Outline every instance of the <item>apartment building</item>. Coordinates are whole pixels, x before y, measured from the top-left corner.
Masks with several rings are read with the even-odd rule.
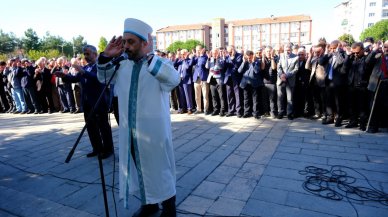
[[[166,50],[170,44],[176,41],[185,41],[193,39],[203,42],[207,48],[220,47],[225,47],[229,45],[234,45],[236,49],[255,50],[265,45],[278,46],[287,42],[291,42],[295,44],[311,44],[312,22],[311,16],[306,15],[289,16],[261,18],[242,20],[227,21],[223,18],[215,18],[209,23],[172,26],[169,26],[156,31],[157,50]]]
[[[375,23],[384,19],[388,19],[388,0],[351,0],[343,2],[335,7],[336,29],[338,35],[347,34],[351,34],[355,40],[359,40],[359,36],[363,30],[375,24]]]

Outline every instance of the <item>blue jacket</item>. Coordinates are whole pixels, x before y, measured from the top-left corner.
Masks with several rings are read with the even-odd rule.
[[[177,61],[178,67],[178,71],[182,80],[182,83],[185,84],[189,84],[193,83],[192,79],[193,71],[194,59],[192,59],[186,58],[186,59],[179,61]],[[175,68],[175,63],[174,66]],[[179,66],[180,64],[180,68]]]
[[[193,75],[193,79],[194,83],[197,79],[198,76],[201,80],[202,81],[206,81],[209,73],[209,70],[204,66],[206,66],[206,62],[208,58],[208,57],[205,53],[205,55],[199,57],[195,57],[194,60],[195,67]]]
[[[241,88],[245,88],[249,83],[252,87],[256,88],[264,85],[262,75],[261,77],[260,70],[261,64],[259,60],[255,60],[254,62],[250,63],[247,61],[241,64],[241,65],[238,70],[238,72],[243,74],[243,77],[241,81],[240,86]]]
[[[229,56],[225,58],[225,67],[226,67],[224,83],[228,83],[227,82],[230,76],[232,78],[233,82],[238,84],[240,83],[242,78],[242,74],[238,73],[238,69],[242,63],[243,62],[243,58],[242,54],[238,53],[235,53],[234,57]]]

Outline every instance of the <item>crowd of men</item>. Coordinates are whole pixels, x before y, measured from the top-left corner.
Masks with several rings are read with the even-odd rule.
[[[276,50],[269,46],[263,47],[255,52],[249,50],[237,52],[233,45],[225,48],[218,48],[208,51],[200,46],[190,52],[184,49],[174,53],[158,52],[158,55],[168,58],[180,74],[181,82],[179,86],[171,92],[171,107],[178,113],[196,114],[205,113],[205,115],[234,116],[241,118],[253,117],[258,119],[264,116],[280,119],[286,117],[291,120],[296,117],[304,117],[314,119],[321,119],[323,125],[332,124],[336,127],[356,128],[371,133],[377,132],[379,127],[387,127],[388,119],[383,110],[388,108],[388,82],[387,62],[388,52],[388,42],[375,41],[370,37],[363,42],[358,42],[348,45],[344,42],[335,40],[328,44],[323,37],[309,49],[289,43]]]
[[[322,120],[322,124],[332,124],[336,127],[340,127],[346,122],[345,128],[359,127],[360,130],[375,134],[379,127],[387,127],[388,119],[383,110],[388,108],[388,71],[387,67],[388,41],[384,43],[368,38],[363,42],[357,42],[350,45],[336,39],[328,44],[323,37],[310,48],[289,43],[277,49],[267,46],[261,48],[255,52],[249,50],[237,52],[233,45],[226,48],[215,48],[209,51],[199,45],[192,51],[183,49],[173,53],[156,52],[156,54],[169,59],[179,73],[182,82],[171,93],[171,110],[181,114],[200,114],[244,118],[252,117],[258,119],[264,116],[280,119],[286,117],[291,120],[297,117],[303,117]],[[78,113],[83,111],[81,99],[81,85],[77,83],[70,83],[55,75],[58,71],[76,76],[79,67],[72,67],[85,64],[81,57],[73,58],[69,61],[64,57],[48,60],[42,56],[36,62],[16,57],[0,63],[0,96],[1,101],[0,112],[16,114],[32,113],[36,114],[57,112],[66,113]]]

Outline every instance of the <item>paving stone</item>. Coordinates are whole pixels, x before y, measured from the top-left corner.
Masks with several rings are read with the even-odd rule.
[[[196,195],[197,196],[215,200],[216,199],[218,198],[221,193],[224,189],[226,185],[224,184],[213,182],[207,181],[203,181],[192,193],[192,195]]]
[[[221,197],[217,199],[209,209],[208,212],[210,214],[218,215],[223,216],[239,216],[242,210],[246,203],[242,201],[228,198]]]
[[[227,184],[230,180],[234,177],[238,170],[238,168],[230,167],[221,165],[217,167],[207,178],[208,181],[212,181],[214,182]]]
[[[319,213],[288,206],[276,204],[277,203],[271,203],[253,199],[249,199],[247,203],[242,212],[243,215],[254,216],[266,216],[281,217],[285,216],[290,217],[325,217],[334,216],[323,213]]]
[[[297,154],[285,153],[278,152],[274,154],[273,159],[280,159],[289,160],[290,162],[297,161],[312,163],[323,164],[327,164],[328,160],[328,158],[326,157],[312,156],[304,154],[303,153],[303,148],[301,154]]]
[[[237,177],[249,179],[255,180],[259,180],[264,171],[266,167],[266,166],[261,164],[257,164],[246,162],[239,170],[237,174],[236,175]]]
[[[257,182],[256,180],[240,178],[241,177],[234,177],[230,182],[220,196],[224,197],[243,201],[247,201],[251,194],[253,190],[256,186]]]
[[[288,192],[283,190],[268,187],[258,186],[257,186],[252,193],[251,197],[250,198],[272,203],[280,204],[285,205],[287,200]]]
[[[204,198],[196,196],[188,196],[177,208],[177,209],[193,213],[195,214],[204,215],[214,202],[214,200]]]
[[[228,156],[222,164],[222,165],[232,167],[239,168],[244,164],[248,157],[244,156],[237,155],[233,154],[232,154]]]

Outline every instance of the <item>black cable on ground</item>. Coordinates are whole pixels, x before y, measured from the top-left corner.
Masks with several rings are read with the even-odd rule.
[[[313,166],[309,166],[298,172],[302,175],[306,175],[306,179],[302,185],[305,190],[317,196],[333,200],[337,200],[339,201],[346,198],[355,211],[358,217],[358,212],[352,202],[353,201],[364,202],[369,201],[374,202],[378,202],[383,205],[388,206],[388,194],[374,187],[370,182],[367,177],[356,170],[349,167],[338,165],[333,165],[330,169],[326,169]],[[363,180],[367,182],[369,186],[357,186],[359,180]],[[351,174],[358,175],[362,178],[358,179]]]

